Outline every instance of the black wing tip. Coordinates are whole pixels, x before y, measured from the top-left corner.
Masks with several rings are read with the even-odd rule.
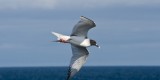
[[[66,80],[70,80],[71,74],[71,67],[69,65],[67,76]]]
[[[80,19],[85,20],[89,20],[94,28],[96,25],[94,21],[84,16],[81,16]]]

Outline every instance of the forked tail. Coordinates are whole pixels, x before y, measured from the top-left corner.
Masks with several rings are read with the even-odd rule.
[[[51,33],[57,37],[57,40],[61,40],[61,39],[66,41],[70,39],[70,36],[68,36],[54,32]]]

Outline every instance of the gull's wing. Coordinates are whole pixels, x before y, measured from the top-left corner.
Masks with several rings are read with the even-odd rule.
[[[74,27],[72,31],[71,37],[72,36],[78,36],[87,37],[87,34],[89,30],[90,29],[96,26],[96,24],[91,20],[85,17],[81,16],[80,19],[81,19]]]
[[[67,79],[68,80],[74,76],[80,69],[86,61],[87,58],[89,54],[88,50],[84,47],[77,46],[72,44],[71,47],[72,47],[72,51],[73,55],[71,59],[69,68],[68,72]]]

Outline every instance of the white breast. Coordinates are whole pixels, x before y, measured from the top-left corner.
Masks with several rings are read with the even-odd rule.
[[[79,44],[82,46],[86,47],[90,46],[90,40],[89,39],[85,39]]]
[[[70,42],[71,43],[79,46],[86,47],[90,46],[90,40],[88,39],[86,39],[83,37],[72,36]]]

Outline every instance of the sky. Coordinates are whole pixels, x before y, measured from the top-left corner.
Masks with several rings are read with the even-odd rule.
[[[63,34],[70,35],[72,29],[76,23],[80,20],[79,17],[83,16],[87,17],[91,19],[95,22],[97,26],[89,31],[88,36],[92,39],[96,40],[101,47],[100,49],[93,46],[88,48],[90,53],[87,61],[85,66],[160,66],[160,36],[159,38],[160,30],[160,0],[86,0],[24,0],[0,0],[0,67],[31,66],[68,66],[72,55],[71,48],[69,44],[54,43],[50,41],[57,39],[50,33],[53,31]]]

